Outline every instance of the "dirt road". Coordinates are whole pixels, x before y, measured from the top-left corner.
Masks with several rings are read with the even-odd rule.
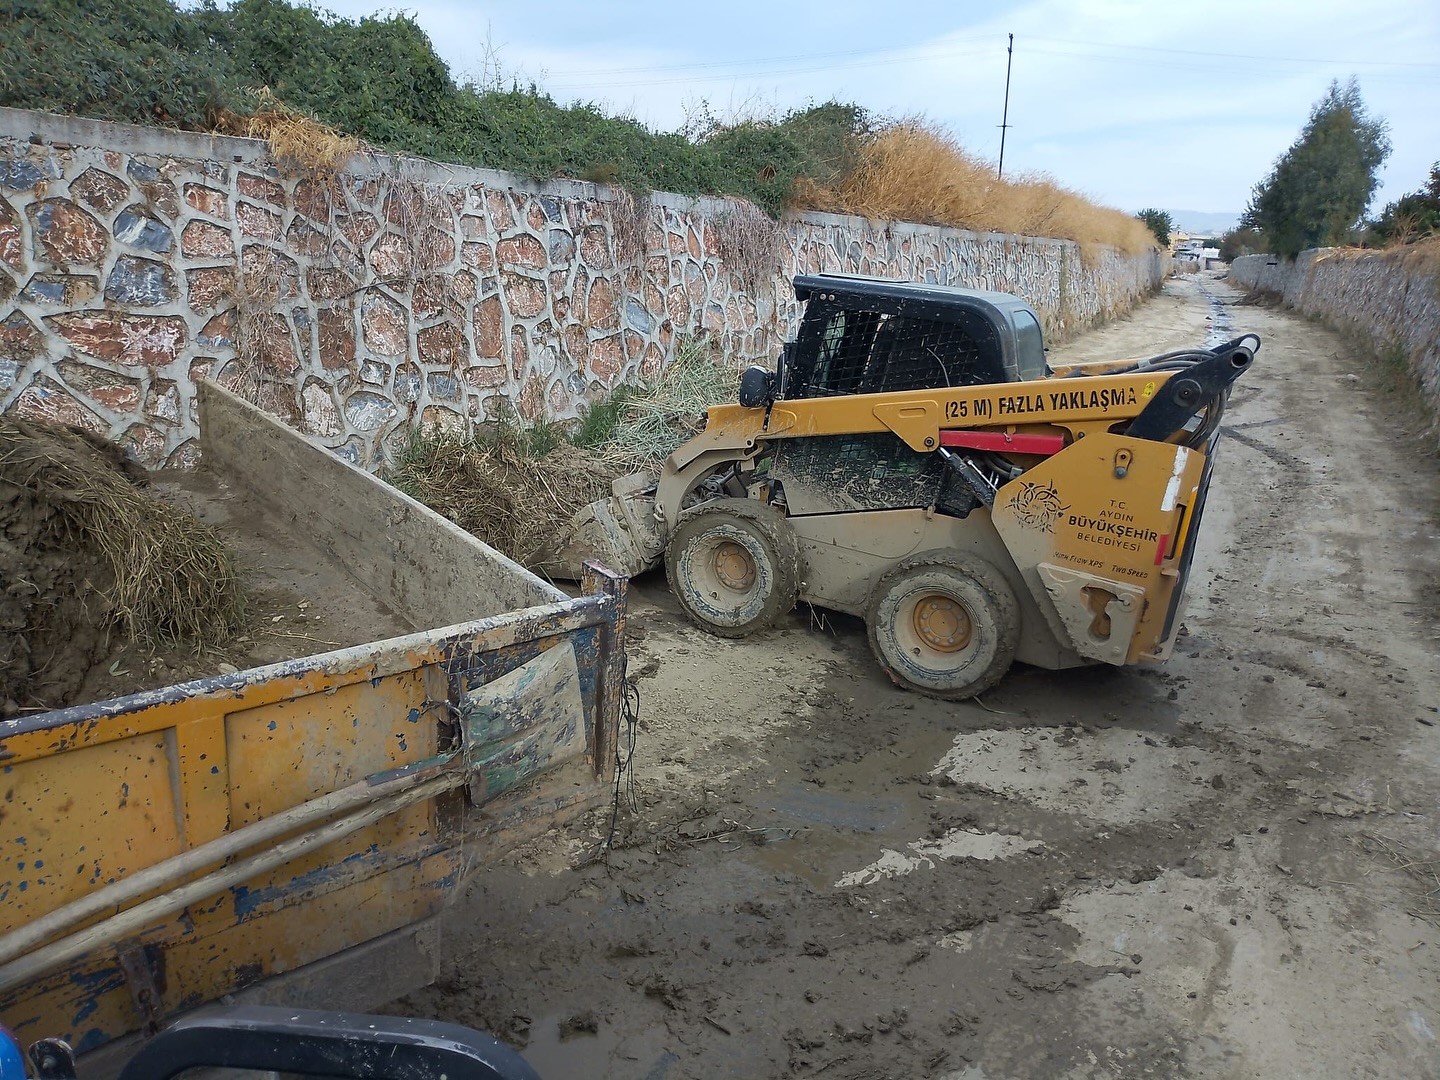
[[[1183,634],[1174,658],[1162,669],[1016,670],[980,703],[948,705],[894,691],[870,659],[859,621],[799,609],[780,630],[736,644],[688,629],[658,580],[639,582],[630,665],[642,691],[637,766],[639,813],[621,815],[619,850],[586,864],[609,822],[542,840],[478,879],[446,923],[453,969],[440,984],[391,1008],[484,1026],[520,1046],[545,1076],[678,1077],[1419,1077],[1440,1075],[1440,803],[1440,488],[1436,468],[1397,427],[1404,411],[1337,337],[1277,310],[1239,305],[1229,287],[1206,278],[1175,282],[1131,318],[1055,352],[1053,358],[1147,354],[1204,340],[1215,315],[1264,337],[1256,367],[1236,385]]]

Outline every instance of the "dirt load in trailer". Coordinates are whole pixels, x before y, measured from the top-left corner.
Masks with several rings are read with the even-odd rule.
[[[158,499],[217,527],[246,586],[247,611],[219,644],[197,655],[133,645],[101,652],[64,700],[108,699],[45,711],[12,707],[0,727],[0,1020],[24,1042],[61,1036],[99,1068],[169,1018],[220,998],[334,1009],[367,1009],[430,981],[439,962],[431,917],[450,899],[455,885],[517,843],[598,802],[608,791],[621,703],[626,582],[595,565],[576,599],[544,582],[424,507],[211,383],[200,394],[203,467],[191,475],[161,474],[151,484]]]

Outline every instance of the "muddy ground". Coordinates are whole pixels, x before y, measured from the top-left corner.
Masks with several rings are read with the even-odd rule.
[[[1257,363],[1235,389],[1180,646],[1165,668],[1055,672],[1019,667],[981,702],[948,705],[894,690],[871,660],[859,621],[801,609],[777,630],[737,644],[689,629],[658,578],[636,582],[630,664],[641,691],[636,814],[621,814],[617,850],[596,861],[608,817],[555,832],[480,875],[444,923],[451,968],[440,983],[389,1008],[486,1027],[520,1047],[545,1077],[1416,1077],[1440,1075],[1440,879],[1440,670],[1440,488],[1435,460],[1418,449],[1415,415],[1339,337],[1281,311],[1243,304],[1223,282],[1181,279],[1130,318],[1053,352],[1053,359],[1145,354],[1203,341],[1216,313],[1265,338]]]

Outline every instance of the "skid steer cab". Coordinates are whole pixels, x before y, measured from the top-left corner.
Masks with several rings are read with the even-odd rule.
[[[1039,319],[1024,300],[1004,294],[858,277],[819,275],[794,280],[804,315],[775,372],[753,367],[742,376],[738,403],[710,408],[704,432],[669,456],[658,479],[626,478],[610,501],[577,515],[572,556],[593,553],[632,573],[663,560],[670,584],[689,619],[710,632],[735,638],[762,630],[801,601],[863,617],[878,662],[900,686],[942,698],[968,698],[994,685],[1016,660],[1054,670],[1098,661],[1116,665],[1163,661],[1175,638],[1228,394],[1261,343],[1250,334],[1213,348],[1054,370],[1047,363]]]

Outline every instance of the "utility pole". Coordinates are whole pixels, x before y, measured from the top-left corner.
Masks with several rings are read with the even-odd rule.
[[[1007,49],[1007,64],[1003,113],[1002,114],[1000,154],[997,172],[997,180],[1003,176],[1003,164],[1006,132],[1008,128],[1008,102],[1011,72],[1011,63],[1013,56],[1013,48],[1014,34],[1010,32],[1008,36],[1009,42]]]

